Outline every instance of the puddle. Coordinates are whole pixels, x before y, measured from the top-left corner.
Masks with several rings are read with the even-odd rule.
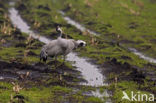
[[[99,98],[105,102],[103,103],[112,103],[110,97],[109,99],[110,95],[109,93],[108,95],[108,90],[106,89],[103,91],[101,93],[99,89],[94,90],[96,91],[90,91],[84,92],[84,95],[90,96],[94,96]]]
[[[78,57],[76,53],[69,53],[71,54],[67,55],[67,59],[68,61],[72,61],[76,62],[72,65],[76,66],[78,71],[81,71],[81,73],[85,79],[86,81],[87,79],[87,83],[81,83],[82,85],[95,86],[95,87],[102,86],[106,86],[107,84],[108,83],[104,83],[105,78],[100,72],[97,65],[94,65],[87,62],[87,59]]]
[[[9,2],[10,7],[11,6],[14,6],[15,4],[15,2]]]
[[[50,39],[47,38],[36,34],[32,31],[31,32],[30,28],[26,22],[24,21],[23,20],[20,15],[19,15],[17,10],[14,8],[10,8],[9,11],[10,15],[10,19],[11,19],[13,25],[22,31],[22,32],[27,33],[33,37],[33,38],[37,39],[42,42],[47,44],[48,43],[50,42]]]
[[[87,29],[83,26],[77,22],[71,19],[70,17],[64,15],[66,14],[62,11],[58,11],[63,17],[65,21],[69,24],[73,25],[74,26],[78,29],[83,32],[87,31],[89,33],[95,35],[99,35],[99,34],[95,32],[88,29]]]
[[[106,89],[105,91],[101,93],[99,89],[96,89],[96,91],[92,91],[93,96],[100,98],[104,101],[106,102],[104,103],[112,103],[110,97],[109,99],[110,95],[109,96],[108,91]]]
[[[130,51],[134,53],[134,54],[147,61],[152,63],[156,63],[156,59],[150,58],[152,57],[145,56],[145,55],[134,48],[129,48]]]
[[[40,73],[37,71],[23,70],[17,71],[17,74],[20,75],[26,75],[28,71],[29,73],[29,77],[34,78],[47,77],[49,76],[47,75],[42,74],[44,73]]]
[[[109,97],[108,91],[106,90],[103,92],[101,94],[99,89],[95,90],[97,91],[92,91],[92,94],[97,97],[102,98],[104,97],[102,96]]]
[[[0,75],[0,80],[10,79],[11,80],[17,80],[18,78],[18,77],[10,75]]]
[[[76,53],[73,52],[67,55],[67,60],[70,61],[74,61],[73,66],[76,66],[76,69],[81,72],[81,74],[83,77],[87,82],[85,83],[81,83],[82,85],[93,86],[97,87],[100,86],[104,86],[108,84],[106,83],[104,83],[105,77],[103,76],[99,70],[98,66],[93,64],[89,63],[86,58],[78,57]],[[46,44],[50,42],[50,39],[47,38],[43,36],[41,36],[37,34],[31,30],[30,29],[29,25],[23,20],[16,9],[12,7],[12,8],[9,9],[10,17],[12,24],[22,31],[23,32],[28,34],[32,36],[33,38],[37,39],[42,42]],[[77,26],[81,27],[81,29],[86,30],[90,33],[93,34],[97,35],[98,34],[87,29],[83,29],[85,28],[80,26],[82,25],[77,24]],[[96,96],[100,96],[98,92],[93,92],[95,93],[91,93]],[[70,18],[66,17],[64,18],[68,19]],[[104,94],[103,97],[105,96]]]
[[[39,75],[40,73],[37,71],[33,71],[25,70],[22,70],[15,72],[19,75],[26,75],[29,71],[29,76],[31,77],[35,75]]]

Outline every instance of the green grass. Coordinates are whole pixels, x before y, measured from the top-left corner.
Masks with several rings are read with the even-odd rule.
[[[33,86],[35,87],[30,88],[26,88],[22,89],[17,95],[14,91],[13,93],[13,85],[9,83],[5,82],[0,82],[0,86],[4,88],[7,88],[5,89],[0,89],[0,102],[3,103],[8,103],[10,101],[11,97],[11,95],[13,96],[20,95],[24,96],[25,100],[26,103],[42,103],[42,101],[46,102],[47,103],[53,103],[57,102],[55,100],[58,95],[66,94],[70,94],[68,93],[72,92],[72,89],[64,87],[59,86],[47,87],[49,88],[42,87],[38,87],[40,88]],[[13,101],[17,101],[15,100],[13,99]],[[58,98],[57,98],[58,100],[60,99]]]
[[[89,103],[102,103],[102,102],[99,98],[93,97],[87,97],[83,96],[81,91],[73,93],[73,89],[68,87],[56,86],[45,87],[39,86],[39,87],[34,86],[31,88],[23,88],[17,95],[14,91],[13,93],[13,85],[9,83],[5,82],[0,82],[0,86],[7,89],[4,89],[0,88],[0,102],[4,103],[8,103],[11,99],[11,94],[14,98],[14,96],[19,95],[24,96],[25,100],[24,98],[25,103],[40,103],[44,102],[49,103],[59,103],[65,101],[73,101],[75,103],[84,103],[82,102]],[[14,99],[11,101],[17,102],[16,99]]]
[[[12,90],[12,85],[8,83],[4,82],[0,82],[0,86],[4,88],[7,88],[5,89],[0,89],[0,102],[5,103],[7,103],[11,96],[12,91],[11,88]]]

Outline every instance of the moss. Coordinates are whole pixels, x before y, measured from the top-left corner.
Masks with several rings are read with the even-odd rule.
[[[85,101],[96,103],[102,103],[104,102],[100,99],[95,97],[90,97]]]

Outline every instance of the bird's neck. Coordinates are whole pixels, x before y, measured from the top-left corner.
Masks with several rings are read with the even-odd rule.
[[[75,45],[74,48],[75,50],[78,46],[78,45],[77,41],[73,40],[72,41],[74,44]]]
[[[59,34],[58,38],[62,38],[62,33],[59,33]]]

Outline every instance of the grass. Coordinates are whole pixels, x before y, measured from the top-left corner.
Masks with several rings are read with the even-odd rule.
[[[25,103],[42,103],[42,101],[46,102],[47,103],[53,103],[57,102],[55,100],[58,95],[67,94],[71,93],[72,91],[72,89],[64,87],[59,86],[47,87],[49,88],[42,87],[38,87],[40,88],[33,86],[35,87],[23,89],[17,94],[12,90],[13,86],[12,84],[5,82],[0,82],[0,86],[4,88],[7,88],[5,89],[0,89],[1,93],[0,93],[1,95],[0,102],[4,103],[8,103],[11,98],[11,95],[15,96],[18,95],[24,96],[25,100]],[[14,99],[13,101],[15,101]],[[58,99],[59,101],[59,98]]]
[[[1,99],[0,97],[0,102],[5,103],[7,103],[10,98],[10,96],[12,91],[11,88],[12,90],[12,85],[8,83],[2,82],[0,82],[0,86],[6,89],[2,89],[1,87],[0,91],[0,95]]]
[[[155,53],[152,52],[155,51],[154,42],[149,42],[156,37],[154,32],[155,28],[155,5],[149,2],[151,1],[143,0],[140,2],[144,3],[144,10],[137,4],[132,3],[131,0],[124,1],[124,0],[115,1],[113,0],[79,0],[75,1],[69,0],[64,1],[62,0],[53,2],[50,0],[24,0],[15,6],[21,10],[20,13],[24,17],[22,18],[26,19],[33,29],[37,30],[40,34],[48,37],[50,36],[54,38],[55,33],[55,24],[58,23],[62,24],[64,33],[70,37],[74,39],[81,39],[87,41],[87,46],[84,48],[78,49],[77,52],[80,52],[79,55],[91,58],[96,60],[98,64],[105,64],[105,62],[110,61],[115,57],[120,64],[128,63],[133,66],[136,66],[143,69],[148,62],[129,52],[126,47],[135,47],[140,50],[149,55],[155,57]],[[59,86],[44,88],[46,87],[36,87],[27,89],[19,92],[27,98],[25,102],[29,102],[38,103],[44,101],[52,103],[64,101],[69,100],[80,103],[83,102],[94,103],[98,103],[102,102],[99,98],[93,97],[86,97],[81,93],[86,90],[84,88],[77,93],[71,95],[71,88]],[[127,103],[127,101],[121,101],[122,93],[123,89],[124,90],[129,93],[131,90],[136,91],[140,90],[139,85],[143,89],[146,87],[151,90],[155,90],[155,87],[152,87],[152,82],[145,80],[144,84],[139,84],[133,81],[127,82],[121,80],[117,85],[115,89],[113,84],[109,89],[113,91],[113,98],[115,102],[123,102]],[[57,11],[61,9],[65,9],[68,7],[71,9],[66,10],[66,15],[67,15],[89,28],[101,34],[100,36],[93,36],[89,34],[80,32],[74,27],[66,23],[61,16]],[[25,48],[16,48],[14,47],[4,48],[0,51],[0,55],[2,59],[7,60],[14,58],[18,55],[24,55],[25,51],[26,50],[31,47],[35,47],[35,45],[39,43],[36,40],[33,44],[29,45]],[[22,58],[22,62],[32,63],[30,62],[38,62],[38,56],[26,56],[26,58]],[[4,102],[8,101],[11,91],[6,90]],[[123,40],[129,40],[135,43],[122,43],[122,45],[117,45],[117,43]],[[29,49],[33,52],[39,56],[40,47],[36,49]],[[57,78],[46,81],[49,83],[53,82],[57,82],[60,80]],[[19,8],[20,4],[25,4],[23,5],[27,8],[23,10]],[[111,73],[109,79],[113,79],[117,74]],[[125,72],[124,76],[125,75],[129,75],[130,72]],[[66,63],[67,66],[71,67],[70,63]],[[123,56],[130,58],[131,59],[124,59]],[[67,98],[64,97],[64,94],[68,94]],[[117,76],[121,77],[123,72]],[[147,47],[151,47],[151,49],[146,49]],[[137,12],[141,13],[138,16]],[[0,17],[3,18],[3,13]],[[147,68],[152,70],[152,67]],[[19,50],[23,52],[18,53]],[[11,38],[7,39],[11,41]],[[142,89],[141,92],[145,92]],[[9,59],[7,55],[8,55],[9,53]],[[120,36],[118,39],[118,35]],[[23,42],[26,43],[26,41]]]

